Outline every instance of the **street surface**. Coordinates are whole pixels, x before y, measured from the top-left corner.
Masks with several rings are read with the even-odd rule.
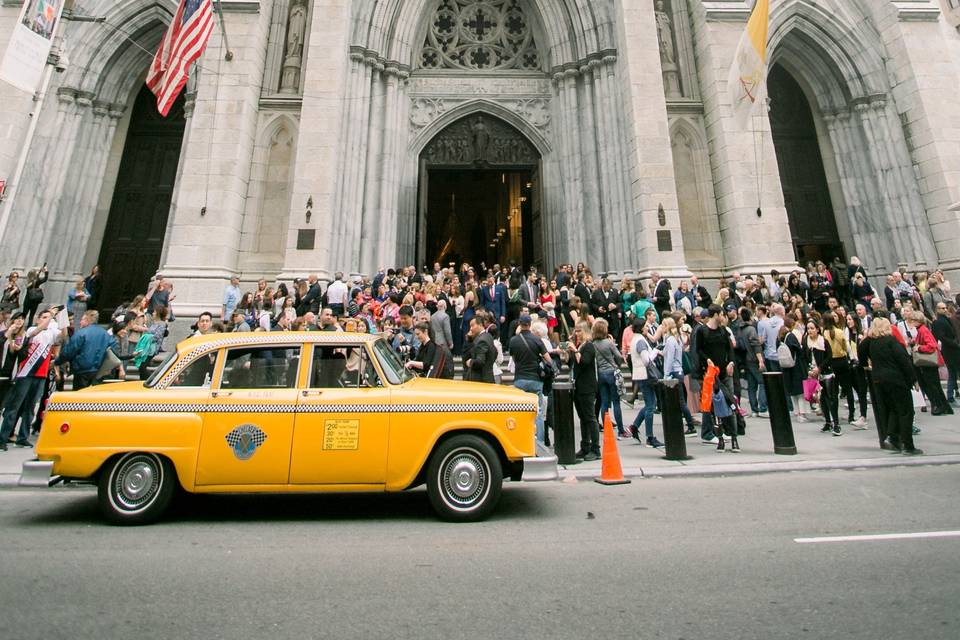
[[[606,487],[573,479],[544,485],[507,486],[499,509],[488,523],[452,526],[433,519],[423,490],[395,496],[190,497],[180,500],[169,517],[151,528],[113,528],[100,522],[92,489],[0,490],[0,534],[6,542],[0,561],[0,628],[7,639],[110,638],[586,638],[755,639],[785,638],[956,639],[960,634],[960,536],[798,544],[797,538],[960,531],[960,467],[955,465],[858,471],[822,471],[719,478],[636,479],[628,486]]]

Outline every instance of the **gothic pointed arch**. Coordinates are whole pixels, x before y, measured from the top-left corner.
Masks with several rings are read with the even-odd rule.
[[[688,265],[700,268],[719,267],[721,260],[720,232],[717,214],[716,198],[705,137],[696,124],[684,117],[676,117],[671,124],[670,133],[682,237]]]

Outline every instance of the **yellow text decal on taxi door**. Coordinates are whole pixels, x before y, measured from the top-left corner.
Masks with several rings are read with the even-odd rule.
[[[323,447],[323,451],[338,451],[357,450],[359,446],[359,420],[351,419],[333,419],[325,421]]]

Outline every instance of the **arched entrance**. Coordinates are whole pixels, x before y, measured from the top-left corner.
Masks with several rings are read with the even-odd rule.
[[[846,252],[840,237],[811,106],[801,86],[781,65],[774,65],[769,73],[768,90],[770,101],[770,119],[780,174],[781,183],[797,260],[802,263],[819,260],[829,263],[835,257],[846,258]]]
[[[505,264],[512,260],[527,266],[541,263],[543,232],[540,185],[540,154],[525,136],[504,121],[487,114],[472,114],[455,122],[441,131],[424,149],[420,156],[419,211],[417,229],[417,259],[419,264],[442,263]]]
[[[98,307],[109,310],[143,292],[147,283],[159,267],[185,127],[184,100],[182,93],[166,118],[160,116],[156,108],[155,96],[144,86],[136,97],[98,261],[103,275],[103,289]]]

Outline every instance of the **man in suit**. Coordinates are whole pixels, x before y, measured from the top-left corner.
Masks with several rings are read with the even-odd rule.
[[[437,299],[437,311],[431,316],[430,323],[436,342],[450,350],[453,350],[453,339],[451,325],[451,320],[446,311],[447,307],[447,302],[443,299]]]
[[[960,374],[960,341],[951,319],[952,314],[948,310],[947,303],[942,301],[936,304],[936,318],[932,324],[932,332],[934,336],[940,343],[942,355],[948,371],[947,384],[947,400],[950,404],[954,404],[956,397],[958,372]]]
[[[619,338],[620,332],[619,294],[612,286],[612,282],[607,278],[603,278],[601,282],[601,287],[594,291],[591,300],[591,306],[595,311],[596,318],[601,318],[607,321],[610,335]]]
[[[480,298],[481,306],[488,311],[498,327],[502,327],[506,320],[506,290],[503,284],[496,282],[494,275],[489,275],[484,285],[480,290]]]
[[[298,315],[302,316],[309,312],[318,314],[320,309],[322,294],[320,283],[316,274],[310,274],[308,278],[309,289],[301,301],[300,307],[297,310]]]
[[[470,350],[470,357],[464,363],[468,374],[467,381],[495,384],[493,369],[497,354],[492,336],[485,330],[483,315],[478,315],[471,319],[469,330],[469,334],[472,339],[472,346]]]
[[[707,308],[713,303],[713,299],[707,289],[700,284],[697,276],[693,275],[690,279],[690,290],[693,294],[696,302],[695,307]]]
[[[871,327],[873,318],[868,312],[866,306],[861,303],[855,306],[856,321],[859,325],[862,333],[865,335],[870,328]]]
[[[537,284],[537,274],[535,270],[531,270],[528,274],[527,281],[521,286],[520,291],[521,299],[528,311],[532,313],[540,308],[539,296],[540,296],[539,286]]]
[[[653,302],[658,314],[661,319],[670,314],[670,284],[668,280],[661,278],[659,272],[651,272],[651,279],[654,284],[654,289]]]
[[[578,278],[578,282],[574,288],[574,295],[580,300],[583,305],[581,316],[591,315],[592,303],[592,292],[585,276],[581,274]]]

